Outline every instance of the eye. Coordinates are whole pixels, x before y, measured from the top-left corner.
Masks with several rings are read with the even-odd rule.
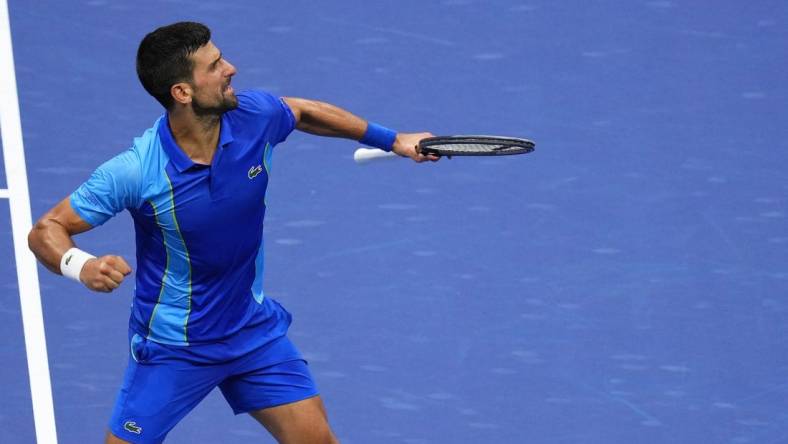
[[[221,59],[218,59],[210,65],[209,70],[212,71],[216,70],[223,58],[219,58]]]

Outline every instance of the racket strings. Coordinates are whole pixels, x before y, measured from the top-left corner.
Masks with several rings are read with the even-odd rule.
[[[527,149],[526,147],[519,146],[508,144],[494,144],[472,143],[460,143],[456,144],[443,144],[433,148],[439,148],[440,151],[445,152],[468,153],[476,153],[493,152],[497,153],[512,152],[521,152]]]
[[[437,136],[439,137],[428,138],[421,141],[419,147],[423,153],[429,153],[439,155],[488,156],[527,153],[533,151],[534,146],[533,142],[526,139],[511,138],[488,136]]]
[[[443,145],[439,148],[446,150],[461,151],[497,151],[508,148],[506,146],[502,145],[477,144],[471,143],[465,144],[453,144]]]

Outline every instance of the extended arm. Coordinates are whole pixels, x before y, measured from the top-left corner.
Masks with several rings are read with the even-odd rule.
[[[46,268],[55,273],[61,274],[60,266],[63,255],[75,245],[72,239],[73,235],[90,230],[92,226],[80,218],[71,207],[67,197],[39,219],[34,226],[28,236],[28,245],[38,259]],[[80,281],[89,288],[96,291],[109,292],[117,288],[131,269],[124,259],[118,256],[109,255],[88,260],[83,266],[79,275]]]
[[[369,122],[339,107],[323,102],[298,98],[285,97],[284,100],[293,112],[296,120],[296,128],[302,131],[322,136],[345,138],[355,140],[363,139]],[[420,162],[427,160],[434,161],[439,159],[435,156],[424,156],[417,152],[416,146],[421,139],[432,136],[432,133],[398,133],[391,150],[403,157],[409,157],[415,161]]]

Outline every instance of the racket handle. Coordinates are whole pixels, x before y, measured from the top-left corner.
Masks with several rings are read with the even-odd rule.
[[[374,161],[385,159],[391,159],[399,157],[396,153],[386,151],[379,149],[362,148],[358,148],[354,153],[354,161],[358,164],[364,164],[369,162]]]

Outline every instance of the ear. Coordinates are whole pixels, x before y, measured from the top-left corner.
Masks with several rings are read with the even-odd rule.
[[[180,82],[182,83],[177,83],[171,86],[170,92],[175,102],[185,105],[191,103],[193,91],[191,86],[185,82]]]

